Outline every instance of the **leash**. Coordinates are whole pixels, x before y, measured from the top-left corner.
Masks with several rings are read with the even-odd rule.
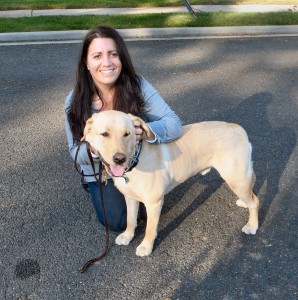
[[[94,176],[97,182],[99,183],[100,187],[101,202],[102,204],[104,216],[105,232],[106,234],[105,247],[102,254],[98,257],[88,260],[83,266],[80,270],[80,273],[84,273],[91,265],[105,257],[108,252],[109,246],[109,229],[108,224],[106,218],[106,214],[104,202],[103,191],[103,186],[104,182],[100,178],[103,172],[103,165],[101,160],[100,159],[99,167],[99,171],[100,172],[96,173],[94,161],[90,150],[90,144],[87,142],[85,142],[87,146],[87,151],[88,155],[94,174],[90,175],[83,175],[86,176]],[[82,175],[78,168],[77,160],[78,154],[78,153],[83,142],[81,142],[78,146],[75,156],[74,164],[75,166],[76,171]]]
[[[106,213],[104,204],[103,189],[103,184],[106,184],[107,177],[104,181],[101,180],[102,174],[105,171],[103,166],[105,163],[102,157],[100,157],[99,168],[98,174],[96,171],[95,166],[93,158],[91,154],[90,145],[87,141],[85,141],[87,150],[87,152],[94,174],[90,175],[83,175],[86,176],[94,176],[96,180],[100,186],[100,193],[104,216],[105,232],[106,234],[105,247],[102,254],[98,257],[88,260],[83,266],[80,270],[80,273],[84,273],[91,265],[105,257],[108,252],[109,246],[109,229],[108,224],[106,218]],[[142,147],[142,140],[140,140],[134,154],[130,164],[126,169],[124,174],[131,171],[137,165],[139,161],[139,157]],[[78,167],[77,160],[79,151],[81,146],[84,142],[84,141],[79,143],[75,156],[74,164],[76,171],[82,175]],[[119,176],[124,178],[126,184],[127,182],[127,178],[123,176]]]
[[[84,143],[86,144],[87,152],[89,159],[90,160],[93,171],[94,174],[89,175],[85,175],[84,173],[84,177],[95,177],[96,181],[99,182],[100,182],[100,177],[102,173],[103,170],[102,170],[97,173],[96,172],[93,158],[91,154],[90,146],[89,142],[85,141],[83,141],[78,144],[78,147],[75,155],[74,164],[76,171],[81,175],[83,175],[81,171],[78,168],[77,160],[78,156],[78,153],[82,144]],[[98,175],[98,179],[97,177]]]

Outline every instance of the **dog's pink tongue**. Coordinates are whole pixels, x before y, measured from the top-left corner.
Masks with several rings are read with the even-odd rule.
[[[110,165],[110,167],[111,171],[114,176],[122,176],[124,173],[125,172],[125,168],[123,166],[115,165]]]

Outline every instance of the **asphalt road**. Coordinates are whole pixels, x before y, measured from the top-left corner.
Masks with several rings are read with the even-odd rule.
[[[79,180],[68,154],[64,129],[64,99],[73,86],[79,44],[2,46],[0,50],[0,92],[1,174],[0,230],[1,236],[0,261],[0,300],[15,300],[172,299],[222,299],[226,300],[251,299],[297,299],[298,295],[297,174],[298,151],[297,147],[298,111],[298,37],[255,38],[183,40],[129,41],[128,45],[137,69],[157,88],[186,124],[206,120],[225,120],[239,123],[246,129],[253,145],[253,156],[256,178],[254,190],[262,201],[260,212],[260,228],[255,236],[247,236],[240,232],[247,219],[247,211],[234,205],[237,199],[214,171],[203,177],[197,176],[184,183],[166,196],[159,228],[159,233],[152,255],[146,258],[137,257],[134,250],[143,238],[144,226],[139,227],[136,237],[128,247],[114,245],[115,233],[111,233],[111,246],[107,257],[82,275],[78,271],[85,261],[101,254],[105,242],[104,229],[98,225],[88,194],[80,187]]]

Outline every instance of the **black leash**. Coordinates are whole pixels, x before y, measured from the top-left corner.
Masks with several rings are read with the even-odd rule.
[[[105,247],[103,253],[98,257],[88,260],[83,266],[80,270],[80,273],[84,273],[91,265],[105,257],[108,252],[109,246],[109,229],[108,224],[106,218],[106,213],[104,204],[103,191],[103,186],[104,182],[101,179],[101,178],[103,171],[103,165],[101,160],[100,159],[99,167],[99,171],[100,172],[96,173],[94,161],[90,150],[90,145],[87,141],[86,144],[88,156],[91,163],[91,164],[94,174],[90,175],[83,175],[86,176],[94,176],[97,182],[99,183],[100,187],[100,193],[104,216],[105,230],[106,236]],[[81,175],[81,173],[78,168],[77,159],[79,150],[83,142],[81,142],[78,146],[76,153],[74,162],[75,166],[75,168]]]

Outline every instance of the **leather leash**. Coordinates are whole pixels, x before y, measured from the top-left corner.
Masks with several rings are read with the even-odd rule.
[[[93,158],[91,154],[90,145],[87,141],[85,141],[79,143],[76,153],[74,163],[76,171],[82,175],[78,168],[77,159],[79,150],[83,142],[84,143],[85,142],[89,159],[90,160],[93,171],[94,174],[90,175],[85,175],[84,173],[84,176],[94,176],[97,182],[99,183],[100,187],[101,202],[102,204],[104,216],[105,230],[106,236],[105,247],[103,253],[98,257],[88,260],[83,266],[80,270],[80,273],[84,273],[89,267],[91,265],[105,257],[108,252],[109,246],[109,229],[108,224],[106,218],[106,213],[104,204],[103,189],[103,184],[106,184],[101,179],[104,170],[103,163],[104,165],[103,158],[100,158],[99,167],[99,171],[97,174],[95,167]],[[132,163],[126,171],[125,169],[125,173],[129,172],[137,165],[139,161],[139,157],[142,147],[142,141],[141,139],[137,149],[134,157]]]
[[[108,252],[109,246],[109,229],[108,224],[106,218],[106,213],[104,204],[103,193],[103,186],[104,182],[102,182],[101,177],[103,170],[103,165],[101,160],[100,159],[99,167],[99,171],[97,174],[96,172],[93,158],[91,154],[90,147],[90,145],[87,141],[86,143],[88,156],[91,163],[91,164],[94,174],[90,175],[83,175],[86,176],[94,176],[97,182],[99,183],[100,187],[100,191],[101,199],[103,210],[104,215],[105,231],[106,234],[105,247],[102,254],[98,257],[88,260],[83,266],[80,270],[80,273],[84,273],[91,265],[105,257]],[[75,168],[80,174],[82,174],[81,173],[78,168],[77,164],[77,160],[79,149],[83,142],[81,142],[78,146],[76,153],[74,162]]]

